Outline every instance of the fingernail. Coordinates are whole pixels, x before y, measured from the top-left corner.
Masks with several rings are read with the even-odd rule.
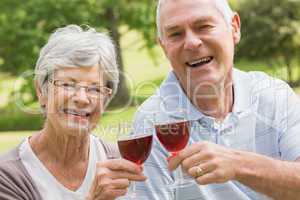
[[[143,171],[143,169],[142,165],[137,165],[138,170],[141,172]]]
[[[143,165],[140,165],[139,167],[142,172],[144,168]]]

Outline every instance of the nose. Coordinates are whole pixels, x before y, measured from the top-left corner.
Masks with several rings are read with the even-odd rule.
[[[202,44],[203,43],[199,35],[198,35],[192,31],[187,31],[186,34],[184,44],[184,49],[186,50],[190,50],[192,51],[198,49]]]
[[[75,103],[76,104],[81,107],[89,104],[90,101],[85,88],[81,88],[79,89],[75,92],[75,93],[73,97],[73,99]]]

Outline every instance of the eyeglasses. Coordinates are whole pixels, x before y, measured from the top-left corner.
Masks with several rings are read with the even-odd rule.
[[[89,97],[98,99],[99,98],[104,96],[108,96],[112,94],[112,89],[105,86],[90,85],[90,86],[81,85],[73,81],[54,80],[50,79],[49,82],[53,84],[55,86],[62,88],[63,90],[72,94],[75,94],[80,88],[84,88],[85,90],[85,91]]]

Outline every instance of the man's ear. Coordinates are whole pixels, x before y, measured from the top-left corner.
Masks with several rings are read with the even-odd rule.
[[[42,89],[40,85],[39,85],[37,81],[33,82],[35,83],[35,88],[36,94],[38,98],[39,104],[42,106],[40,107],[45,107],[47,103],[47,97],[42,93]]]
[[[240,18],[238,14],[239,13],[234,13],[234,15],[232,19],[231,25],[232,27],[232,31],[234,44],[238,44],[240,40],[241,36],[241,25]]]

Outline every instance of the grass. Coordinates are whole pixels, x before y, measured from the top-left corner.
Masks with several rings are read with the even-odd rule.
[[[298,88],[294,88],[294,91],[298,94],[300,95],[300,87],[296,87]]]
[[[13,147],[19,144],[23,139],[32,134],[32,131],[15,131],[11,132],[1,132],[0,135],[0,153],[4,152]]]

